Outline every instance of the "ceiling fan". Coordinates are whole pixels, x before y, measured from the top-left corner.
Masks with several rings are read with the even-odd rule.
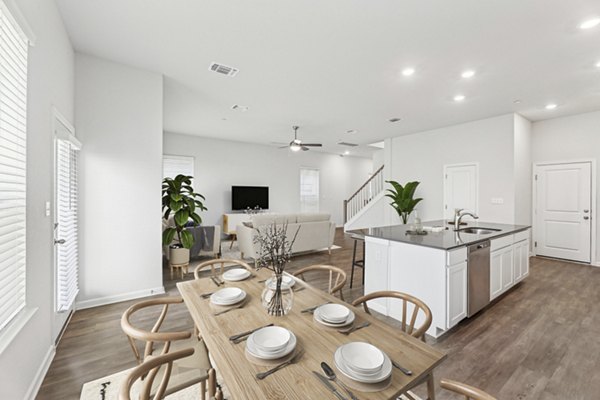
[[[297,136],[297,132],[299,128],[299,126],[293,126],[292,128],[294,131],[294,139],[287,145],[280,148],[288,148],[292,151],[296,152],[301,150],[305,151],[309,150],[309,147],[322,147],[322,144],[318,143],[303,143]]]

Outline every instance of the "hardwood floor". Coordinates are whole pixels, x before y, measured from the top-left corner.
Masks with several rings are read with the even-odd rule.
[[[597,399],[600,392],[600,268],[533,257],[529,278],[475,317],[464,321],[437,341],[427,338],[429,343],[448,354],[447,360],[437,369],[436,378],[446,377],[465,382],[483,389],[500,399],[537,400],[570,400]],[[57,349],[57,353],[36,399],[79,399],[82,383],[134,366],[134,358],[126,338],[120,329],[120,316],[135,300],[76,312],[73,317]],[[320,263],[332,264],[344,268],[350,274],[353,241],[338,230],[335,243],[343,248],[332,251],[331,257],[326,252],[314,253],[295,257],[289,267],[291,272],[305,266]],[[178,306],[171,309],[164,327],[169,330],[191,329],[192,323],[185,306]],[[350,301],[361,295],[363,290],[361,283],[362,271],[357,269],[352,290],[347,286],[344,291],[346,300]],[[165,287],[169,294],[176,295],[175,281],[168,280],[168,270],[164,268]],[[308,275],[309,283],[321,288],[327,288],[327,281]],[[137,323],[149,326],[157,313],[146,313]],[[459,398],[441,391],[438,386],[438,400]],[[417,393],[424,397],[424,391],[420,388]]]

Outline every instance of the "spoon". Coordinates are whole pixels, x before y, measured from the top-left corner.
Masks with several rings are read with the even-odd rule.
[[[335,382],[343,388],[350,397],[353,400],[358,400],[358,399],[348,387],[342,382],[338,380],[337,379],[336,375],[332,368],[325,362],[322,362],[320,365],[329,380]]]

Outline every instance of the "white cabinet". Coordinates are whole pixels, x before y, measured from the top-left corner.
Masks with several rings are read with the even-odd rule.
[[[490,299],[493,299],[508,289],[514,284],[513,269],[513,246],[511,245],[494,251],[490,255]]]
[[[514,282],[516,283],[520,281],[524,278],[529,275],[529,240],[527,239],[514,244]]]
[[[446,271],[447,277],[446,281],[447,283],[447,302],[447,328],[451,328],[467,316],[468,277],[467,272],[467,261],[460,262],[462,263],[447,267]]]

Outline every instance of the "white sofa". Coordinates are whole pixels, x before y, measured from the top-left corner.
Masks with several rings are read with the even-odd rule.
[[[258,214],[251,217],[251,227],[241,224],[237,226],[237,235],[238,243],[242,258],[252,258],[256,260],[258,257],[259,246],[252,241],[257,234],[256,229],[273,224],[274,221],[277,225],[283,224],[287,222],[287,235],[289,240],[291,240],[299,227],[298,235],[292,247],[292,252],[296,253],[327,248],[331,251],[335,234],[335,223],[331,221],[330,214],[324,213],[300,213],[296,214]]]

